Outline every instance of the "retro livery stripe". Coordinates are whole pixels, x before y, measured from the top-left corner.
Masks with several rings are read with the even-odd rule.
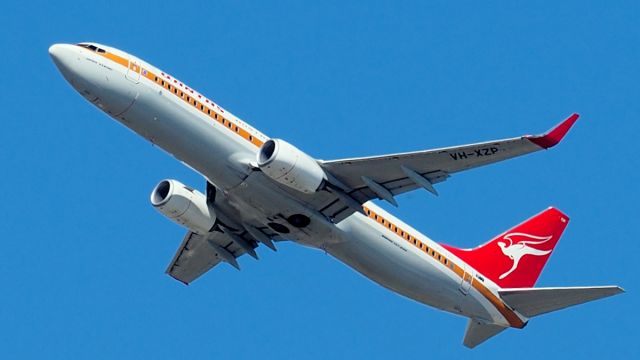
[[[158,74],[114,53],[105,52],[98,54],[136,73],[157,84],[182,101],[187,103],[205,115],[222,125],[226,128],[255,146],[260,147],[264,142],[236,123],[223,115],[221,111],[216,109],[215,103],[207,99],[203,102],[203,97],[177,80],[163,73]],[[424,253],[431,256],[456,275],[463,281],[470,282],[472,287],[485,297],[504,317],[512,327],[519,328],[524,327],[526,323],[495,294],[480,282],[470,279],[471,274],[464,272],[463,268],[456,264],[450,259],[418,239],[367,207],[363,206],[366,214],[381,225],[393,232]]]
[[[144,77],[162,87],[169,92],[182,101],[187,103],[203,114],[207,116],[250,143],[256,147],[261,147],[264,141],[248,131],[240,124],[234,120],[230,120],[228,116],[224,116],[222,111],[216,109],[215,103],[196,93],[178,80],[164,74],[158,74],[132,61],[113,53],[106,51],[107,52],[97,54],[114,62]]]
[[[485,297],[500,313],[508,322],[513,327],[518,328],[522,328],[527,324],[497,296],[480,281],[474,281],[469,273],[465,273],[464,268],[456,264],[440,252],[430,247],[426,244],[400,227],[397,226],[379,214],[364,205],[363,207],[367,216],[405,240],[409,244],[435,259],[444,266],[444,268],[458,276],[463,281],[470,282],[472,287]]]

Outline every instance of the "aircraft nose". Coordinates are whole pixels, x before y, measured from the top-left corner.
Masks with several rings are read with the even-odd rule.
[[[61,44],[54,44],[49,47],[49,52],[50,56],[54,59],[56,59],[56,53],[59,53],[61,49]]]
[[[48,51],[54,63],[66,78],[71,74],[73,62],[76,60],[76,56],[73,45],[63,44],[55,44],[50,46]]]

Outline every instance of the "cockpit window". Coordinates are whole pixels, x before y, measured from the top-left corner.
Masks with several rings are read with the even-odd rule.
[[[89,50],[100,53],[105,53],[107,52],[103,49],[91,44],[80,43],[76,45],[78,46],[89,49]]]

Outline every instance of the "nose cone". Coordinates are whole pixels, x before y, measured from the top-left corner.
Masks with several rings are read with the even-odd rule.
[[[73,45],[63,44],[53,44],[49,49],[49,53],[54,63],[65,77],[65,78],[70,79],[72,76],[73,64],[77,59],[77,51]]]
[[[51,57],[55,60],[56,56],[56,53],[60,54],[59,53],[63,47],[63,45],[61,44],[54,44],[49,47],[49,53]]]

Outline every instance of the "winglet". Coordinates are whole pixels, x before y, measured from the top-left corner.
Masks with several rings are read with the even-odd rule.
[[[569,117],[562,122],[546,133],[542,135],[532,136],[533,135],[524,136],[529,140],[535,144],[545,149],[551,148],[559,143],[567,133],[579,117],[579,114],[575,113]]]

